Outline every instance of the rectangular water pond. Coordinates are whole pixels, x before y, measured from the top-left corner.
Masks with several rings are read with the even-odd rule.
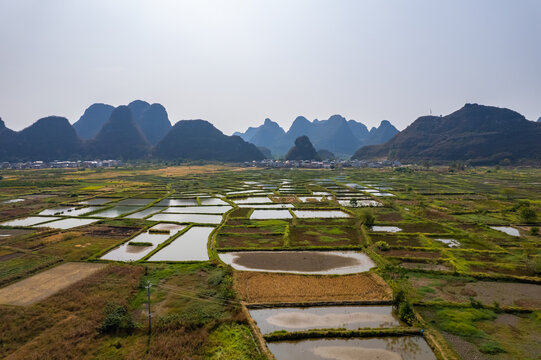
[[[348,218],[351,216],[343,211],[337,210],[292,210],[297,218]]]
[[[189,198],[185,198],[183,199],[166,199],[162,200],[155,205],[157,206],[197,206],[198,204],[196,199]]]
[[[358,273],[370,270],[376,265],[366,254],[353,251],[246,251],[240,251],[236,252],[229,252],[219,253],[220,259],[225,263],[231,265],[234,269],[244,271],[275,272],[324,275],[329,274],[347,274]]]
[[[10,226],[14,227],[19,226],[33,226],[44,223],[50,221],[60,219],[59,217],[39,217],[35,216],[37,217],[29,217],[17,219],[12,220],[1,223],[0,224],[2,226]]]
[[[270,198],[266,197],[250,197],[248,198],[236,199],[232,200],[236,203],[234,204],[257,204],[272,203],[272,201]]]
[[[261,210],[254,210],[251,215],[250,218],[252,220],[258,220],[279,219],[290,219],[293,217],[292,216],[288,210],[263,210],[259,209]]]
[[[274,203],[272,204],[240,204],[239,207],[242,208],[266,209],[283,209],[294,208],[293,204],[287,203],[279,204],[281,203]]]
[[[151,207],[126,216],[126,218],[138,219],[142,219],[154,214],[163,210],[163,207]]]
[[[116,204],[126,206],[145,206],[154,201],[158,199],[148,199],[132,198],[128,198],[130,199],[125,199],[120,201]]]
[[[152,216],[147,220],[156,221],[176,222],[181,223],[190,223],[213,224],[218,224],[223,220],[221,215],[194,214],[181,214],[165,213],[161,213]]]
[[[231,206],[192,206],[190,207],[170,207],[165,210],[164,209],[164,213],[176,213],[197,214],[223,214],[231,209]]]
[[[340,339],[310,339],[294,341],[272,342],[267,344],[269,349],[274,355],[277,360],[352,360],[357,359],[376,360],[436,360],[436,357],[422,336],[405,336],[402,337],[362,338]]]
[[[165,229],[159,223],[146,232],[140,234],[104,255],[101,259],[117,261],[134,261],[139,260],[154,250],[157,246],[165,241],[186,227],[182,225],[174,225],[170,224],[169,228]],[[149,230],[169,230],[169,233],[154,233]],[[149,243],[149,246],[130,245],[131,242],[138,243]]]
[[[103,205],[112,201],[117,200],[114,198],[94,198],[92,199],[91,199],[79,202],[79,204],[84,205]]]
[[[64,218],[64,219],[53,221],[48,223],[42,226],[57,229],[69,229],[90,224],[98,221],[98,219],[91,219],[71,218]]]
[[[356,330],[360,328],[387,328],[401,325],[397,317],[393,312],[392,306],[324,306],[326,307],[284,308],[254,309],[249,310],[250,314],[257,324],[263,334],[267,334],[276,331],[284,330],[289,331],[302,331],[311,329],[340,328],[344,328],[350,330]]]
[[[228,203],[223,200],[218,198],[208,197],[199,197],[199,201],[201,205],[205,206],[216,205],[229,205]]]
[[[148,261],[204,261],[209,260],[207,249],[207,245],[209,236],[214,229],[211,227],[191,227],[191,228],[170,244],[159,251],[148,259]]]
[[[52,208],[41,211],[38,215],[43,216],[48,216],[57,215],[55,216],[62,215],[70,215],[66,213],[73,211],[73,210],[77,209],[74,207],[70,207],[62,206],[60,207]]]
[[[92,215],[98,217],[114,218],[134,211],[138,209],[138,207],[134,206],[116,206],[109,209],[97,212]]]

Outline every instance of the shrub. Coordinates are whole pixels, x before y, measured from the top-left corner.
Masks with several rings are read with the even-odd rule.
[[[498,342],[497,342],[493,340],[490,340],[483,343],[479,346],[479,350],[483,353],[488,354],[496,354],[505,352],[505,351]]]
[[[531,208],[529,206],[527,207],[522,207],[519,212],[520,220],[526,223],[533,223],[537,221],[537,215],[535,211]]]
[[[398,310],[399,318],[403,321],[409,325],[412,325],[415,318],[412,305],[408,302],[401,302],[398,308]]]
[[[375,219],[374,215],[369,211],[365,211],[361,216],[362,223],[366,226],[368,227],[372,227],[374,225]]]
[[[102,323],[99,328],[99,333],[116,333],[131,332],[136,326],[135,322],[125,306],[115,303],[109,303],[105,306],[104,313],[104,317]]]
[[[382,251],[386,251],[390,249],[390,246],[384,241],[379,241],[375,243],[375,245],[378,249]]]
[[[534,236],[538,236],[540,233],[540,231],[538,227],[531,227],[530,230],[530,235]]]
[[[540,274],[541,272],[541,256],[538,255],[538,256],[533,257],[533,258],[526,261],[526,266],[528,270],[529,271],[536,274]]]

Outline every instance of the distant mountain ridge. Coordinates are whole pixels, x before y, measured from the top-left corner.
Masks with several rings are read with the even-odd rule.
[[[211,124],[203,120],[182,120],[172,127],[165,109],[161,104],[149,104],[138,99],[128,105],[115,108],[105,104],[92,104],[75,124],[71,125],[67,119],[62,117],[52,116],[41,119],[20,132],[16,132],[7,128],[0,118],[0,161],[37,161],[96,159],[146,159],[154,156],[161,159],[178,160],[252,161],[264,159],[262,153],[253,145],[236,136],[226,136]],[[83,140],[77,133],[83,134]]]
[[[293,146],[295,139],[304,135],[308,136],[315,148],[320,150],[325,149],[339,156],[351,156],[360,146],[383,143],[399,132],[391,123],[386,120],[382,121],[379,127],[375,127],[370,130],[363,124],[354,120],[347,120],[340,115],[333,115],[327,120],[316,120],[310,121],[302,116],[297,117],[293,122],[287,132],[276,123],[268,119],[259,127],[250,127],[243,133],[238,132],[234,134],[255,145],[269,148],[274,155],[283,155]]]
[[[464,161],[479,165],[488,164],[496,164],[507,158],[511,161],[530,160],[541,161],[541,123],[526,120],[524,116],[514,111],[508,109],[474,104],[467,104],[462,108],[444,117],[428,116],[420,117],[404,130],[384,144],[361,147],[353,156],[354,159],[381,159],[398,160],[408,162],[415,162],[426,160],[437,162]]]

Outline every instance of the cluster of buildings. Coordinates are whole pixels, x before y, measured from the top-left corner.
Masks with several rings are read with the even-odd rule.
[[[322,169],[345,168],[373,168],[396,167],[403,166],[399,161],[384,160],[380,161],[354,160],[326,160],[322,161],[306,160],[280,160],[264,159],[266,160],[259,161],[245,162],[244,165],[250,167],[275,168],[301,168]]]
[[[51,162],[38,161],[20,162],[6,162],[0,163],[0,169],[14,169],[18,170],[23,169],[34,169],[57,168],[91,168],[114,167],[123,165],[123,162],[119,160],[105,160],[75,161],[60,161],[56,160]]]

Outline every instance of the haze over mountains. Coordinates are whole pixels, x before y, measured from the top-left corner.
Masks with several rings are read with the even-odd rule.
[[[234,134],[253,144],[267,148],[275,155],[283,156],[290,149],[298,137],[306,135],[317,150],[327,150],[341,157],[350,157],[360,146],[384,143],[399,131],[387,120],[382,121],[378,128],[374,127],[370,130],[363,124],[354,120],[347,120],[340,115],[333,115],[327,120],[320,120],[316,119],[311,122],[301,115],[295,119],[287,132],[276,123],[268,119],[259,127],[250,127],[243,133],[238,132]]]
[[[18,132],[8,129],[0,118],[0,161],[103,159],[156,159],[228,161],[244,161],[259,160],[269,157],[269,148],[273,155],[282,154],[291,159],[308,156],[305,160],[312,159],[331,159],[336,155],[344,157],[352,153],[354,159],[387,159],[405,162],[417,162],[428,160],[435,162],[467,161],[473,164],[496,164],[506,160],[513,162],[541,162],[541,120],[530,121],[520,114],[509,109],[473,104],[467,104],[461,109],[443,117],[422,116],[401,132],[385,120],[376,128],[369,130],[361,123],[335,114],[327,120],[310,121],[301,116],[297,117],[287,132],[268,118],[260,127],[253,127],[238,136],[227,136],[205,120],[182,120],[171,126],[166,110],[162,105],[136,100],[125,106],[114,107],[106,104],[92,104],[73,126],[64,117],[52,116],[40,119],[30,126]]]

